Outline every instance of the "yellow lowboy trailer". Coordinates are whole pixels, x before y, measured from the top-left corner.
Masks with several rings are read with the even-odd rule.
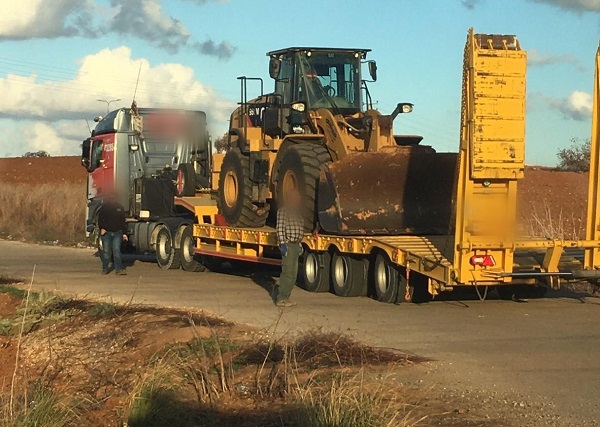
[[[431,236],[411,235],[382,236],[313,234],[304,236],[303,244],[305,250],[301,260],[302,286],[311,291],[332,291],[341,296],[371,295],[384,302],[392,302],[436,294],[461,286],[471,286],[486,292],[490,286],[496,287],[501,295],[509,296],[515,288],[538,290],[540,284],[554,288],[560,286],[560,279],[597,279],[600,266],[600,128],[600,49],[596,59],[591,162],[586,240],[523,239],[516,235],[517,186],[524,173],[526,93],[526,55],[515,36],[474,34],[471,29],[465,46],[460,150],[458,154],[452,207],[453,215],[448,234]],[[176,203],[194,212],[198,220],[193,229],[196,253],[205,256],[272,264],[280,264],[277,238],[274,228],[237,228],[218,225],[217,209],[208,196],[177,199]],[[559,262],[565,248],[580,248],[585,250],[584,264],[577,270],[559,271]],[[526,266],[519,262],[519,252],[532,251],[544,252],[540,263]]]

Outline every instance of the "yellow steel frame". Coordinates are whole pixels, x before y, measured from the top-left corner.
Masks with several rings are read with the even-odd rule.
[[[592,126],[590,167],[588,193],[588,206],[586,232],[586,239],[595,241],[600,240],[600,200],[599,196],[600,188],[600,90],[600,45],[596,57],[596,61],[594,85]],[[585,252],[584,265],[586,269],[593,269],[600,268],[600,247],[588,247]]]

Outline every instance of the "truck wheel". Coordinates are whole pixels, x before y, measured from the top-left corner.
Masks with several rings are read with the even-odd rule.
[[[196,246],[195,245],[195,240],[193,236],[192,225],[184,225],[178,234],[179,238],[179,247],[181,263],[181,266],[184,271],[193,272],[201,272],[206,270],[205,266],[201,263],[200,256],[195,253]]]
[[[314,228],[316,222],[317,194],[317,188],[321,167],[332,160],[326,148],[320,145],[312,143],[300,143],[295,145],[289,146],[283,154],[278,169],[276,177],[276,195],[277,205],[281,206],[285,203],[286,195],[290,190],[295,189],[299,191],[305,203],[303,214],[306,232],[311,232]]]
[[[176,193],[177,197],[188,197],[195,196],[196,192],[196,177],[195,170],[192,164],[187,163],[183,163],[179,165],[177,173],[176,189]]]
[[[219,202],[219,210],[229,225],[239,227],[264,227],[269,211],[268,205],[261,208],[252,203],[252,183],[250,179],[249,163],[247,158],[241,154],[240,150],[229,150],[225,156],[222,163],[219,180],[218,198]]]
[[[406,289],[406,278],[399,272],[397,268],[389,259],[386,254],[378,253],[375,258],[373,269],[373,280],[374,294],[378,301],[386,303],[396,303],[400,296],[400,300],[404,300]]]
[[[328,252],[318,252],[307,250],[305,249],[302,260],[302,278],[300,287],[310,292],[327,292],[330,288],[330,273],[331,257]]]
[[[171,233],[168,227],[164,225],[161,225],[157,232],[156,239],[156,256],[159,267],[163,269],[176,269],[180,267],[181,261],[181,253],[174,247]]]
[[[335,294],[339,296],[346,297],[362,296],[366,295],[367,285],[367,279],[368,263],[364,260],[347,255],[343,255],[338,253],[334,253],[331,264],[331,270],[332,286]]]

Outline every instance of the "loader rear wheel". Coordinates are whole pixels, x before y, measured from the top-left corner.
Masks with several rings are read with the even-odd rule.
[[[343,254],[335,253],[332,258],[331,267],[331,280],[334,293],[339,296],[346,297],[365,296],[367,289],[367,279],[368,263],[366,260]]]
[[[268,205],[261,207],[256,206],[252,201],[252,182],[250,178],[249,162],[247,157],[243,156],[239,150],[230,150],[224,157],[220,172],[218,196],[219,198],[219,210],[228,224],[232,226],[241,227],[264,227],[269,211]]]
[[[327,292],[330,288],[330,273],[331,257],[328,252],[318,252],[307,250],[305,249],[302,260],[302,279],[300,287],[310,292]]]
[[[181,253],[174,247],[172,235],[169,229],[166,225],[161,225],[158,229],[156,237],[156,256],[158,264],[161,269],[178,269],[181,264]]]
[[[191,225],[185,225],[178,235],[179,235],[179,250],[181,254],[181,266],[184,271],[193,272],[200,272],[205,271],[205,268],[201,261],[200,255],[195,253],[196,248]]]
[[[177,197],[182,197],[195,196],[196,192],[196,177],[195,170],[192,164],[184,163],[179,165],[177,172],[176,189],[176,193]]]
[[[284,205],[289,191],[295,189],[299,191],[304,201],[304,208],[302,214],[304,218],[305,228],[305,232],[312,232],[316,223],[316,213],[317,189],[320,172],[322,166],[331,161],[330,155],[326,148],[320,145],[313,143],[298,143],[287,148],[283,154],[276,175],[276,198],[278,207]]]
[[[375,258],[373,266],[373,280],[374,294],[378,301],[386,303],[393,303],[404,300],[407,285],[405,276],[399,272],[396,266],[389,260],[388,256],[382,253],[378,253]]]

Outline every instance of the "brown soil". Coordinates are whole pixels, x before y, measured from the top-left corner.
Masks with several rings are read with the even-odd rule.
[[[0,183],[29,184],[46,184],[71,183],[84,184],[86,181],[87,171],[81,166],[80,157],[74,156],[63,156],[61,157],[31,158],[0,158]]]
[[[541,167],[527,167],[525,174],[525,179],[519,182],[518,193],[518,200],[522,225],[526,234],[539,235],[546,237],[584,238],[588,189],[588,173],[565,172]]]

